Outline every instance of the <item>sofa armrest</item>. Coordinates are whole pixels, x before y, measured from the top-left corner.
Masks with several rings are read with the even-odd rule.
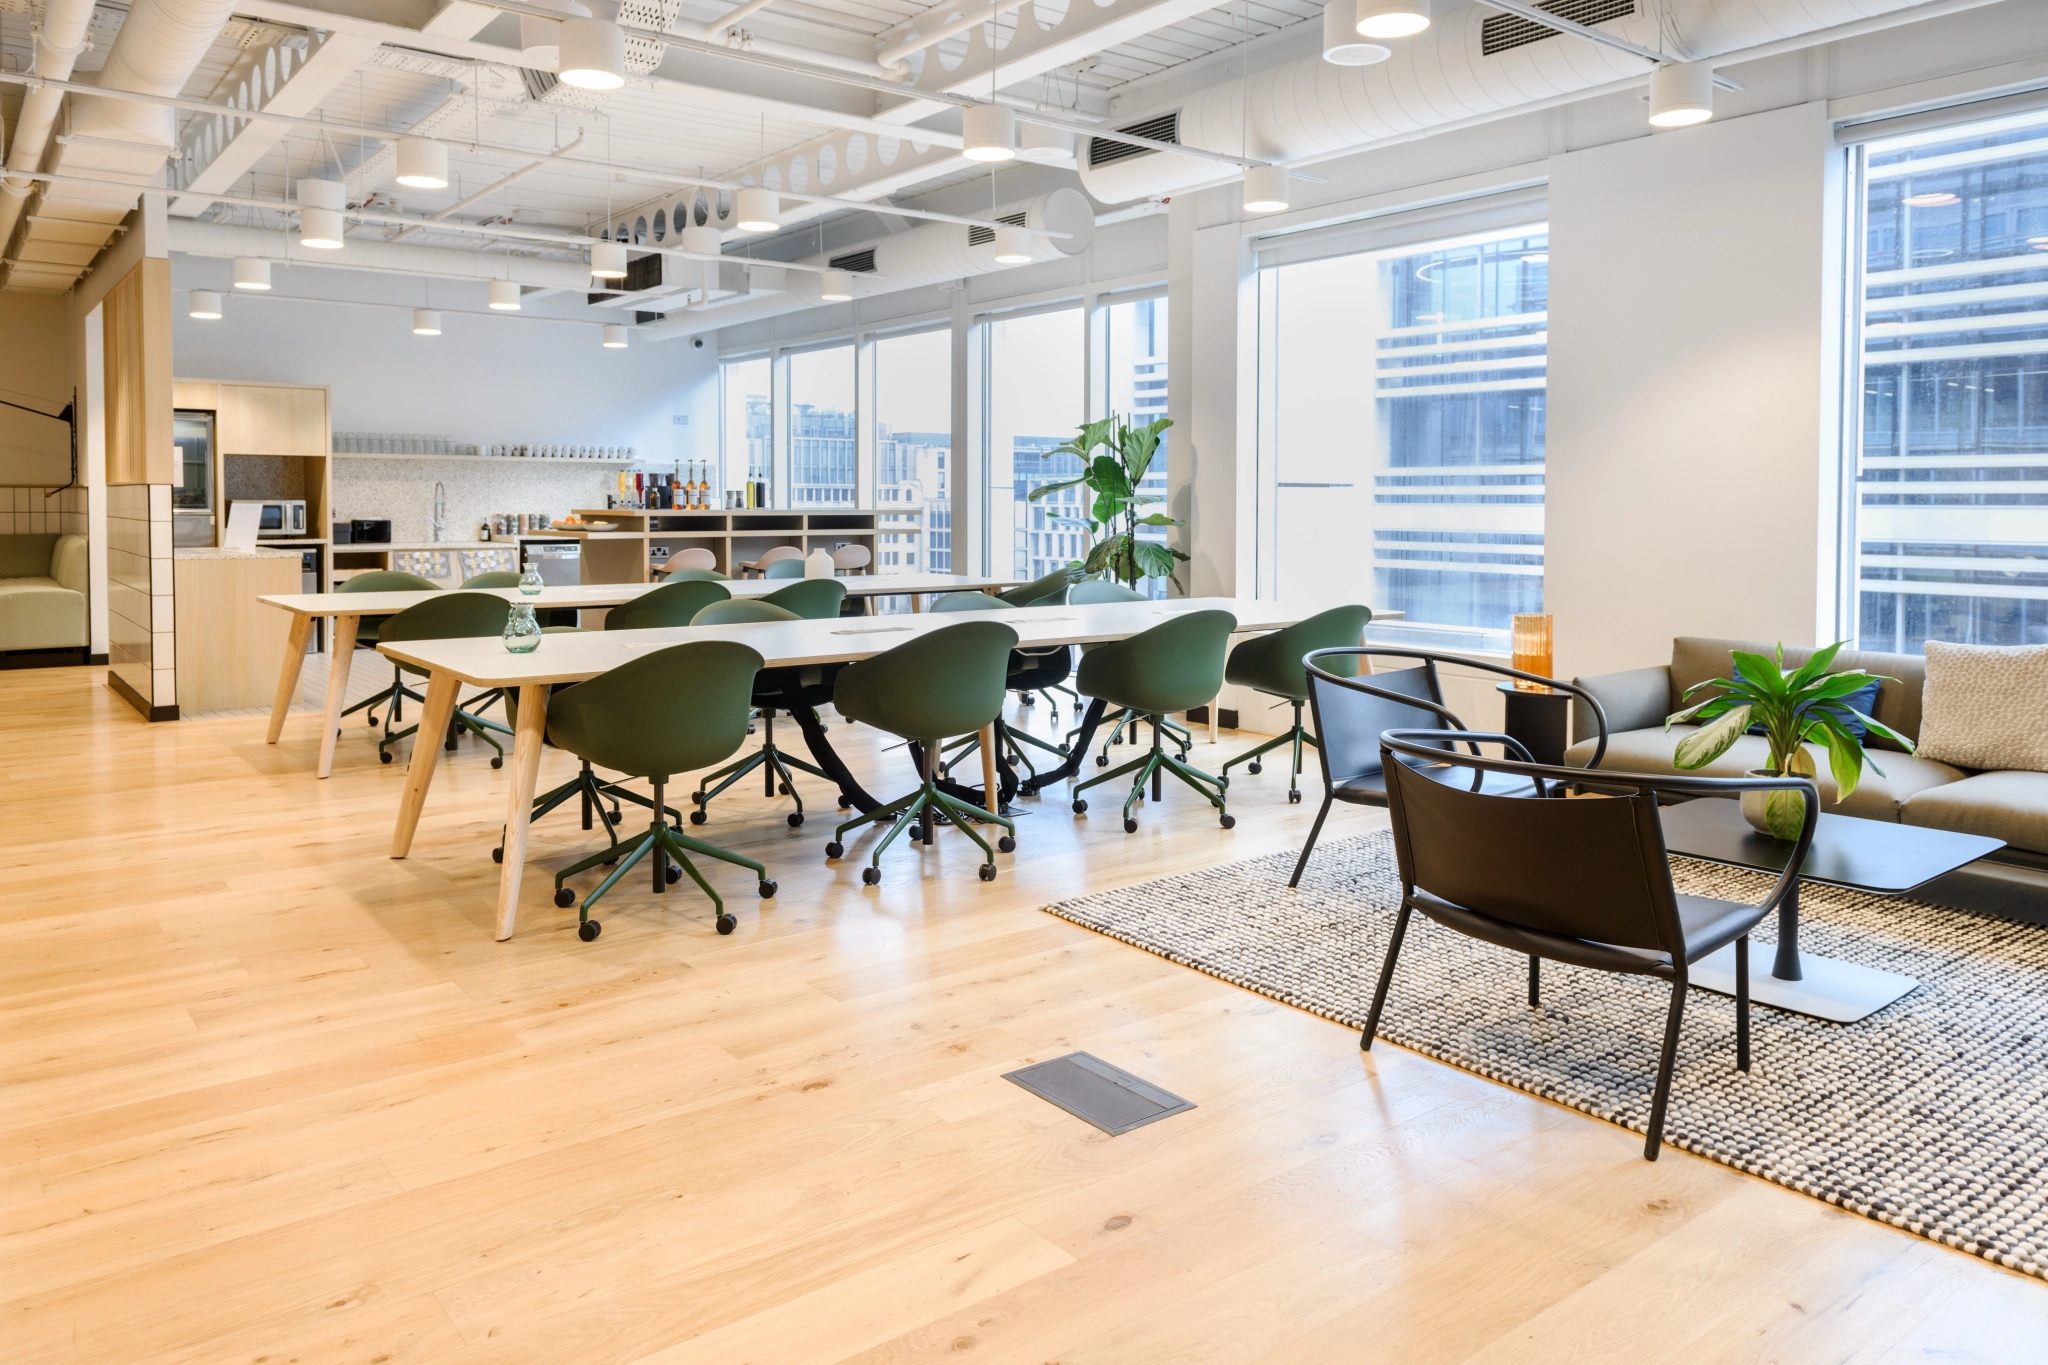
[[[1604,709],[1609,734],[1662,726],[1670,708],[1670,670],[1668,664],[1590,677],[1574,677],[1573,682],[1593,695]],[[1579,698],[1572,699],[1572,737],[1575,742],[1591,739],[1598,731],[1591,709]]]
[[[50,574],[62,587],[83,595],[88,591],[89,581],[87,540],[83,535],[63,534],[53,545]]]

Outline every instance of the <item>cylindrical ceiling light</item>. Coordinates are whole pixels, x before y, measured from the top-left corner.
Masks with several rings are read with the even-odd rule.
[[[1007,224],[997,228],[994,235],[995,262],[1002,265],[1018,265],[1030,263],[1034,259],[1031,234],[1023,227]]]
[[[1430,26],[1431,14],[1429,0],[1357,0],[1355,30],[1360,36],[1373,39],[1409,37],[1422,32]]]
[[[233,263],[233,283],[236,290],[265,291],[271,290],[271,262],[264,258],[236,258]]]
[[[678,249],[692,255],[715,256],[722,254],[722,236],[718,230],[710,225],[693,225],[683,228],[678,243]]]
[[[622,280],[627,275],[627,255],[625,245],[608,239],[592,244],[590,255],[590,273],[596,280]]]
[[[1027,160],[1045,164],[1073,164],[1076,153],[1076,137],[1072,131],[1028,122],[1021,129],[1019,155]]]
[[[397,166],[396,181],[412,188],[443,189],[449,184],[447,145],[432,139],[417,137],[401,137],[397,144],[396,158]]]
[[[498,311],[520,311],[522,307],[522,290],[517,282],[509,280],[492,280],[489,284],[489,308]]]
[[[1683,127],[1707,121],[1713,117],[1713,72],[1706,61],[1663,64],[1651,72],[1649,84],[1650,113],[1648,121],[1651,126],[1661,128]]]
[[[430,336],[439,336],[442,332],[440,311],[417,307],[413,312],[413,323],[412,330],[415,335]]]
[[[1262,214],[1284,211],[1289,207],[1289,176],[1286,168],[1278,165],[1247,166],[1244,174],[1242,206],[1245,212]]]
[[[989,104],[969,106],[964,110],[962,156],[980,162],[997,162],[1011,159],[1016,155],[1014,113],[1006,106]]]
[[[222,316],[222,296],[219,292],[203,290],[193,290],[190,294],[189,316],[195,319],[208,320],[219,320]]]
[[[299,206],[299,233],[301,246],[334,251],[343,247],[344,226],[342,212],[346,202],[346,190],[340,182],[307,177],[297,182],[296,191]]]
[[[770,232],[779,230],[779,198],[775,192],[759,187],[743,187],[736,192],[735,201],[736,224],[740,230],[751,232]]]
[[[603,328],[602,344],[605,348],[622,349],[628,347],[628,328],[621,324],[606,324]]]
[[[850,272],[839,269],[827,269],[821,273],[821,298],[827,302],[846,302],[854,298]]]
[[[624,86],[624,35],[618,25],[602,19],[576,17],[560,21],[558,76],[563,83],[582,89],[613,90]]]
[[[560,65],[560,21],[522,13],[520,17],[520,46],[524,65],[536,70],[553,70]],[[587,7],[572,0],[539,0],[538,8],[558,11],[566,17],[589,17],[591,12]]]
[[[1342,66],[1364,66],[1387,60],[1391,55],[1391,50],[1381,44],[1365,41],[1358,32],[1358,0],[1329,0],[1324,12],[1322,57],[1325,61]]]

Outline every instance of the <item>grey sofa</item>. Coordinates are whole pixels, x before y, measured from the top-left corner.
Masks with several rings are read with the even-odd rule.
[[[1882,774],[1867,767],[1861,783],[1846,802],[1822,808],[1835,813],[1984,835],[2004,840],[2030,866],[2048,858],[2048,773],[2025,771],[1972,771],[1907,754],[1874,735],[1865,747]],[[1733,648],[1769,656],[1775,645],[1683,636],[1674,641],[1670,664],[1573,680],[1600,700],[1611,735],[1601,766],[1640,772],[1675,772],[1672,751],[1692,726],[1664,727],[1665,717],[1681,709],[1681,693],[1697,681],[1731,676]],[[1920,656],[1843,650],[1834,661],[1838,670],[1859,669],[1894,679],[1881,685],[1873,715],[1887,726],[1918,741],[1925,662]],[[1736,777],[1767,762],[1767,741],[1747,734],[1700,774]],[[1573,743],[1566,762],[1583,768],[1591,759],[1596,728],[1589,707],[1574,701]],[[1811,745],[1826,796],[1832,794],[1825,751]],[[1805,662],[1814,650],[1786,648],[1787,665]]]
[[[0,535],[0,652],[86,648],[89,641],[87,607],[88,567],[86,539],[76,534],[33,533]]]

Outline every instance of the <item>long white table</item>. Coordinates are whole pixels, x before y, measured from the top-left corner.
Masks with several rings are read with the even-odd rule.
[[[571,633],[546,636],[534,653],[510,654],[497,639],[481,638],[391,643],[378,646],[383,654],[428,671],[425,708],[411,753],[390,856],[407,857],[442,746],[433,739],[447,729],[461,685],[519,690],[497,914],[497,939],[508,939],[514,933],[531,810],[543,740],[548,689],[551,685],[589,679],[629,660],[675,644],[705,639],[743,642],[762,654],[767,669],[860,660],[964,619],[944,614],[907,615],[741,624],[731,626]],[[1233,598],[1196,598],[1165,601],[1015,609],[977,613],[971,619],[1004,621],[1016,629],[1023,649],[1103,642],[1133,636],[1175,615],[1208,608],[1230,611],[1240,632],[1284,628],[1315,613],[1320,607]],[[993,736],[984,735],[985,780],[992,791]]]
[[[267,743],[277,744],[297,689],[314,621],[323,618],[334,619],[325,722],[317,768],[320,779],[330,775],[359,621],[363,616],[389,616],[443,594],[438,591],[410,591],[268,595],[258,600],[293,614],[267,734]],[[922,610],[922,596],[964,590],[996,591],[1025,581],[1012,577],[961,576],[921,573],[894,575],[858,575],[841,578],[850,597],[911,596],[914,610]],[[553,585],[532,598],[512,589],[484,589],[511,602],[527,602],[541,609],[596,609],[622,605],[657,587],[659,583]],[[749,579],[728,581],[725,585],[735,598],[766,596],[795,580]]]

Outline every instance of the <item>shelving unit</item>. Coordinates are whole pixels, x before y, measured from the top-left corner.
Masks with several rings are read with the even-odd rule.
[[[331,458],[347,460],[425,461],[447,463],[475,464],[481,463],[517,465],[552,464],[567,464],[603,468],[630,468],[638,461],[558,456],[552,457],[401,453],[383,453],[334,451]]]
[[[779,545],[790,545],[807,554],[818,548],[831,549],[848,544],[864,545],[879,562],[881,534],[915,535],[921,548],[924,536],[922,509],[901,506],[870,509],[746,509],[677,510],[603,508],[575,509],[579,518],[616,525],[617,530],[598,532],[555,529],[554,535],[572,536],[582,542],[581,577],[584,583],[623,583],[651,581],[653,545],[662,544],[673,550],[694,547],[711,550],[718,571],[737,577],[738,566]]]

